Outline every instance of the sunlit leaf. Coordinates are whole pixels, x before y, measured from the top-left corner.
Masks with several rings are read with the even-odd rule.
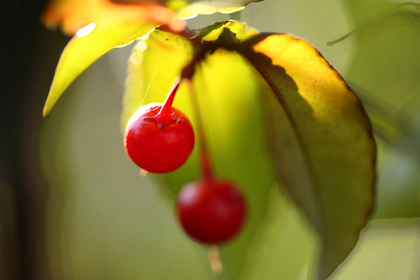
[[[305,41],[286,34],[260,34],[245,43],[252,51],[244,47],[243,53],[254,66],[267,84],[267,103],[270,128],[269,136],[274,163],[279,178],[296,202],[304,211],[309,220],[320,235],[322,246],[319,279],[324,279],[333,272],[340,263],[346,258],[357,242],[360,230],[364,227],[372,209],[375,178],[376,145],[372,137],[371,125],[360,101],[340,76],[311,45]]]
[[[62,53],[58,64],[43,112],[44,116],[47,116],[59,98],[71,83],[85,70],[95,61],[107,52],[116,47],[125,45],[150,31],[156,24],[130,24],[113,22],[109,24],[103,24],[96,26],[92,24],[80,30],[69,42]]]

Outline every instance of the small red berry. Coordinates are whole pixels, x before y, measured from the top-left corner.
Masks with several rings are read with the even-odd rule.
[[[164,173],[173,171],[183,165],[189,157],[193,149],[195,140],[193,128],[187,117],[180,111],[171,107],[169,112],[162,112],[162,104],[153,103],[140,108],[129,120],[124,133],[124,143],[125,149],[130,158],[141,168],[147,171],[155,173]]]
[[[236,235],[242,227],[246,214],[246,204],[243,196],[239,190],[231,183],[227,181],[205,180],[190,183],[183,187],[177,199],[177,208],[179,220],[185,232],[193,239],[201,243],[212,244],[217,244],[228,240]]]

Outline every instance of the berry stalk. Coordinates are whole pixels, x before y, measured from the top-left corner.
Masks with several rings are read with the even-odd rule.
[[[214,179],[213,174],[211,163],[211,160],[206,142],[202,119],[199,110],[199,106],[198,102],[197,97],[194,90],[191,78],[184,78],[187,80],[190,90],[192,103],[195,117],[197,121],[197,128],[196,132],[198,139],[201,164],[202,172],[202,177],[204,181],[208,182]]]
[[[172,113],[172,109],[175,96],[180,84],[181,80],[180,78],[177,78],[174,82],[164,103],[161,108],[161,109],[156,116],[157,119],[164,122],[170,118]]]

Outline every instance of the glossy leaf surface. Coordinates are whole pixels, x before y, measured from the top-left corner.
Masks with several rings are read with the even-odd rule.
[[[275,94],[268,97],[269,118],[270,128],[269,135],[274,163],[279,178],[296,202],[303,210],[311,223],[320,235],[322,245],[319,278],[323,279],[329,276],[351,251],[357,242],[360,230],[365,226],[373,206],[375,177],[376,146],[372,136],[370,123],[360,101],[340,76],[311,45],[305,41],[286,34],[276,34],[270,35],[260,34],[244,44],[252,48],[253,52],[244,51],[245,55],[255,67],[267,84],[267,90]]]

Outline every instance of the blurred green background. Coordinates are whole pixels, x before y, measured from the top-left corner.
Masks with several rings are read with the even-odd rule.
[[[47,31],[38,21],[43,4],[17,1],[2,6],[4,30],[2,45],[7,67],[2,74],[3,82],[1,109],[0,230],[0,279],[56,279],[60,280],[109,279],[163,279],[219,279],[209,268],[206,248],[189,240],[180,229],[173,214],[172,205],[162,198],[152,178],[139,176],[138,170],[124,153],[120,124],[121,103],[128,58],[132,45],[107,54],[82,74],[59,101],[48,119],[41,119],[42,108],[60,52],[68,39],[56,31]],[[367,0],[266,0],[249,6],[241,12],[233,15],[202,16],[189,21],[190,26],[199,27],[230,18],[239,19],[262,31],[294,34],[312,43],[342,75],[359,95],[372,119],[379,148],[377,204],[372,220],[362,234],[359,244],[348,259],[331,279],[420,279],[420,124],[420,10],[412,5],[395,5],[403,1]],[[247,261],[239,274],[241,279],[307,279],[312,242],[310,233],[297,211],[279,192],[274,192],[266,218],[261,225],[256,243],[250,245]],[[352,36],[331,46],[327,44],[353,30],[357,30]],[[291,241],[288,249],[278,242],[280,238]]]

